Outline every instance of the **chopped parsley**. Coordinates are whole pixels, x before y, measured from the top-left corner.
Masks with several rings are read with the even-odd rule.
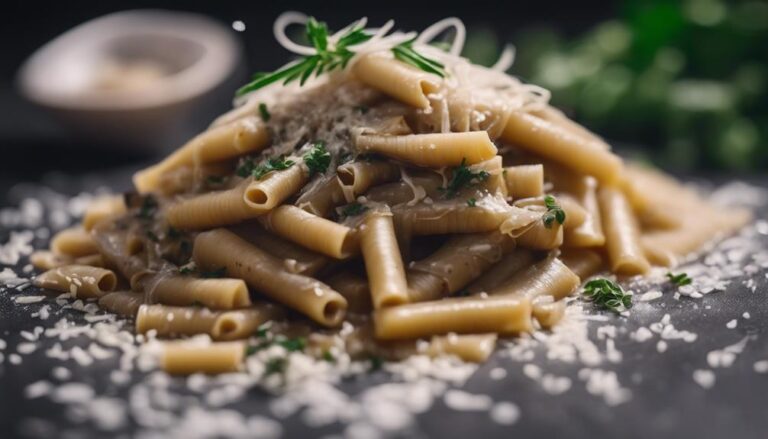
[[[256,334],[257,337],[262,338],[266,338],[269,333],[270,330],[272,325],[272,321],[268,321],[258,327]]]
[[[621,286],[616,283],[604,278],[600,278],[587,282],[584,288],[583,294],[601,308],[610,310],[618,313],[632,306],[632,295],[625,293]]]
[[[264,376],[269,376],[275,374],[279,374],[284,372],[286,368],[287,364],[287,358],[279,357],[268,359],[265,365],[265,369]]]
[[[300,336],[295,338],[291,338],[278,341],[277,340],[277,344],[283,347],[289,352],[296,352],[303,351],[306,346],[306,340]]]
[[[469,207],[475,207],[476,205],[477,200],[473,197],[474,198],[469,198],[466,202]]]
[[[669,272],[665,275],[669,278],[670,282],[678,286],[690,285],[694,281],[685,272],[678,274],[674,274],[671,272]]]
[[[257,181],[269,173],[275,171],[285,170],[291,167],[295,162],[291,160],[280,157],[275,158],[267,159],[267,162],[257,167],[251,173]]]
[[[356,106],[355,109],[364,115],[368,113],[370,109],[368,106],[360,105],[362,106]]]
[[[322,354],[322,359],[330,363],[334,363],[337,361],[336,360],[332,353],[329,352],[331,351],[325,350],[324,350]]]
[[[202,278],[221,278],[226,276],[226,267],[221,267],[219,268],[207,271],[201,271],[198,275]]]
[[[367,207],[357,202],[353,202],[344,207],[341,212],[343,216],[347,217],[359,215],[369,209]]]
[[[480,182],[487,180],[491,176],[487,171],[483,170],[475,172],[471,170],[471,168],[466,165],[466,159],[462,159],[460,166],[452,168],[452,178],[444,189],[445,194],[448,198],[452,198],[457,195],[458,192],[464,188],[470,187]]]
[[[556,198],[550,195],[545,195],[544,201],[547,211],[542,218],[546,228],[551,228],[555,221],[562,225],[565,221],[566,217],[565,211],[557,204]]]
[[[192,261],[184,265],[179,268],[179,273],[183,275],[191,274],[195,272],[196,270],[196,264]]]
[[[382,357],[375,355],[371,355],[368,359],[370,363],[370,366],[369,371],[376,371],[381,369],[383,365],[384,361],[383,361]]]
[[[318,141],[313,144],[312,149],[307,153],[303,157],[305,163],[309,169],[310,173],[310,176],[323,173],[327,170],[331,162],[331,158],[330,153],[326,150],[324,142]]]
[[[259,113],[262,120],[262,121],[267,122],[271,119],[271,115],[268,110],[267,105],[264,103],[259,103],[258,108]]]

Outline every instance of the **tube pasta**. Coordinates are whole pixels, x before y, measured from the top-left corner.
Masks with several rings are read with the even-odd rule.
[[[35,251],[30,256],[29,262],[36,268],[43,270],[48,270],[62,266],[74,264],[74,258],[67,255],[57,254],[51,251]]]
[[[540,262],[515,273],[505,282],[488,292],[491,296],[499,296],[512,295],[533,299],[538,296],[549,295],[558,300],[572,293],[580,284],[581,280],[556,257],[550,257]]]
[[[426,286],[415,283],[410,286],[413,301],[432,300],[460,290],[479,277],[490,267],[501,259],[503,255],[514,247],[514,240],[498,232],[491,233],[466,235],[454,237],[434,253],[427,258],[411,264],[410,269],[415,272],[422,272],[432,275],[441,281],[440,290],[435,292],[431,282],[426,284],[427,288],[419,290],[417,288]]]
[[[100,307],[112,313],[123,316],[130,317],[135,317],[139,308],[144,302],[144,293],[125,291],[119,291],[117,292],[110,292],[99,298],[98,303]]]
[[[233,233],[223,229],[216,229],[199,234],[195,240],[193,254],[194,261],[201,267],[210,268],[224,267],[229,275],[244,279],[248,285],[284,304],[303,313],[322,325],[331,327],[339,325],[343,319],[347,308],[346,299],[327,285],[311,278],[287,271],[277,259],[243,240]]]
[[[595,142],[576,135],[550,122],[527,113],[515,112],[510,115],[505,129],[502,135],[503,140],[559,163],[575,171],[595,177],[603,184],[617,183],[623,171],[621,159]]]
[[[346,200],[343,188],[337,176],[333,176],[317,184],[313,185],[307,191],[300,195],[295,204],[300,208],[319,217],[326,217],[335,207],[345,203]]]
[[[565,312],[565,303],[562,301],[555,301],[552,296],[539,296],[532,301],[532,315],[542,328],[546,329],[550,329],[556,325],[563,317]]]
[[[528,250],[517,248],[504,256],[496,263],[466,288],[469,293],[477,293],[491,291],[508,279],[516,272],[531,264],[534,259],[532,252]]]
[[[235,158],[238,156],[259,151],[267,145],[269,136],[267,129],[255,116],[250,116],[235,121],[231,123],[213,128],[197,136],[164,160],[157,164],[136,173],[133,178],[134,185],[141,194],[158,189],[162,175],[177,168],[187,165],[198,165]]]
[[[223,179],[231,175],[235,170],[235,165],[234,161],[208,163],[200,166],[190,165],[182,166],[162,174],[160,180],[157,190],[167,196],[189,191],[202,185],[211,186],[211,179]]]
[[[348,311],[355,313],[369,313],[373,308],[368,282],[366,278],[358,276],[348,272],[343,272],[335,275],[326,280],[327,284],[342,295],[348,301]]]
[[[250,307],[251,303],[246,284],[242,279],[222,278],[204,279],[178,275],[161,273],[146,283],[148,302],[179,306],[187,306],[200,305],[217,310],[226,310]]]
[[[557,248],[561,246],[563,242],[563,226],[555,221],[553,221],[548,228],[543,221],[537,221],[527,231],[523,233],[516,239],[519,246],[532,249],[543,250],[549,250]]]
[[[566,249],[559,257],[568,268],[581,279],[586,279],[599,272],[603,267],[603,257],[595,251],[587,249]]]
[[[509,334],[531,331],[531,307],[529,299],[514,297],[466,297],[446,299],[438,301],[416,303],[379,309],[374,312],[374,322],[376,338],[384,340],[409,339],[450,333],[467,334],[489,332]]]
[[[635,275],[645,273],[651,268],[640,245],[640,238],[637,222],[625,197],[618,189],[610,187],[602,187],[598,193],[598,197],[603,225],[606,237],[606,247],[612,271],[626,275]]]
[[[268,212],[283,202],[290,196],[296,193],[305,185],[309,178],[309,172],[305,165],[299,163],[302,159],[295,156],[290,159],[296,163],[287,169],[271,172],[259,180],[255,180],[249,183],[245,189],[244,194],[244,200],[250,211],[256,215]]]
[[[90,255],[98,252],[98,248],[91,234],[81,227],[74,227],[60,231],[52,238],[50,246],[52,251],[57,254],[61,254],[76,257]]]
[[[316,252],[338,259],[343,259],[349,257],[356,251],[357,243],[357,237],[349,227],[334,222],[311,214],[295,206],[284,205],[275,209],[262,218],[262,224],[268,230],[286,239]]]
[[[138,255],[131,255],[126,253],[126,247],[127,234],[124,232],[117,232],[109,230],[97,230],[95,237],[95,241],[98,247],[100,253],[110,267],[116,268],[119,273],[129,280],[132,289],[137,290],[141,290],[143,280],[151,274],[144,259]]]
[[[597,200],[596,185],[595,179],[588,177],[577,180],[575,184],[571,186],[574,196],[579,203],[583,207],[586,214],[582,223],[576,227],[570,228],[566,228],[564,236],[564,245],[571,247],[599,247],[605,245],[605,236],[603,231],[602,222],[599,205]]]
[[[249,223],[231,229],[242,238],[275,257],[283,260],[283,265],[288,271],[305,275],[312,276],[316,274],[330,263],[329,258],[321,254],[308,250],[301,246],[270,233],[265,230],[257,223]]]
[[[393,209],[396,227],[407,230],[414,235],[477,233],[487,232],[498,230],[513,237],[518,236],[533,225],[535,221],[541,219],[541,214],[527,210],[484,200],[473,206],[469,206],[464,202],[436,202],[431,204],[421,203],[411,207],[397,207]]]
[[[100,268],[80,265],[68,265],[49,270],[37,276],[34,281],[35,285],[44,288],[70,293],[75,297],[80,298],[86,298],[99,297],[115,289],[117,285],[117,277],[112,271]]]
[[[610,149],[609,145],[601,138],[569,118],[561,111],[551,106],[547,106],[542,109],[531,112],[535,116],[548,121],[569,132],[577,136],[582,137],[596,146],[599,146],[606,150]]]
[[[426,350],[427,354],[432,357],[437,357],[443,355],[453,355],[464,361],[478,363],[485,362],[491,355],[496,345],[497,338],[497,334],[464,335],[450,334],[446,336],[433,336]]]
[[[174,307],[162,305],[141,305],[136,316],[136,328],[137,332],[144,334],[151,330],[156,331],[157,335],[162,337],[186,335],[209,334],[213,340],[227,341],[247,338],[256,332],[260,325],[280,316],[274,307],[263,305],[246,309],[226,311],[211,311],[206,308]]]
[[[505,167],[503,171],[503,176],[509,195],[515,199],[520,198],[538,197],[543,195],[544,189],[544,167],[540,164],[534,165],[522,165]]]
[[[253,181],[249,178],[243,181],[235,187],[230,189],[207,193],[184,199],[169,206],[166,212],[168,222],[174,227],[181,229],[204,229],[224,225],[235,224],[255,217],[267,211],[246,201],[246,192]]]
[[[385,161],[357,161],[339,166],[337,170],[337,176],[344,194],[348,202],[354,201],[356,196],[363,194],[371,187],[396,180],[400,175],[400,168],[396,164]]]
[[[362,134],[356,137],[356,148],[362,153],[379,153],[389,157],[419,166],[434,167],[458,166],[463,163],[474,164],[493,158],[498,151],[485,130],[460,133],[415,134],[402,136],[393,136]]]
[[[425,109],[429,107],[428,94],[439,91],[438,77],[423,72],[396,60],[374,54],[361,57],[353,66],[353,72],[360,81],[398,100],[414,107]]]
[[[170,342],[164,344],[161,359],[161,367],[166,373],[177,375],[189,375],[194,373],[217,374],[237,371],[241,368],[245,354],[245,345],[241,342],[221,342],[204,345],[187,342]]]
[[[122,196],[118,195],[101,196],[93,200],[87,207],[82,220],[82,226],[85,231],[91,231],[97,223],[124,214],[126,210],[126,207]]]
[[[402,304],[409,300],[405,272],[395,233],[391,213],[374,211],[366,215],[360,237],[361,249],[369,281],[369,286],[373,305],[375,309]]]

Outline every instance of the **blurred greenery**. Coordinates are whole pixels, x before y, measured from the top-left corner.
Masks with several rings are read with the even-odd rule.
[[[516,39],[518,55],[513,71],[523,79],[549,88],[553,94],[553,104],[564,109],[587,126],[613,141],[648,146],[648,156],[661,165],[682,169],[765,170],[768,165],[768,1],[686,0],[682,1],[628,0],[622,3],[620,17],[598,24],[582,35],[568,38],[549,28],[527,29]],[[466,53],[470,58],[487,64],[487,50],[482,50],[484,40],[498,50],[498,40],[484,30],[469,39]]]

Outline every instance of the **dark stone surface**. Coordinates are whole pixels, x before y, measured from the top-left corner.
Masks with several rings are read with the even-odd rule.
[[[634,438],[768,438],[768,374],[755,374],[753,363],[768,358],[768,280],[764,269],[755,275],[757,292],[751,292],[737,279],[723,292],[710,294],[701,299],[673,299],[671,290],[665,288],[663,297],[635,309],[629,318],[610,316],[610,322],[590,322],[591,332],[601,325],[612,324],[628,329],[616,337],[616,346],[625,356],[620,364],[605,364],[600,367],[617,372],[621,383],[632,391],[632,400],[615,407],[609,407],[599,398],[588,393],[576,374],[583,365],[546,360],[542,349],[538,347],[535,363],[547,372],[570,377],[573,382],[570,390],[559,396],[548,395],[537,383],[522,374],[522,363],[496,356],[481,367],[464,388],[467,392],[491,394],[496,401],[511,401],[520,406],[522,417],[514,426],[505,427],[491,422],[487,413],[458,412],[448,409],[439,399],[430,412],[419,416],[414,430],[401,434],[410,437],[449,437]],[[16,305],[8,292],[0,295],[0,337],[8,341],[5,361],[0,367],[0,437],[16,437],[23,418],[31,416],[47,419],[56,426],[55,436],[68,429],[75,437],[104,436],[86,424],[71,424],[58,406],[43,398],[28,400],[23,395],[23,387],[39,379],[51,379],[50,370],[60,361],[47,359],[43,351],[54,342],[48,338],[35,353],[25,356],[21,366],[9,366],[7,356],[20,339],[19,330],[30,330],[42,321],[28,318],[27,306]],[[629,339],[629,332],[660,320],[667,312],[676,328],[698,333],[698,338],[693,344],[670,340],[668,351],[660,355],[656,350],[656,339],[641,344]],[[706,391],[692,380],[693,370],[707,368],[706,354],[737,342],[748,334],[754,336],[730,368],[715,369],[716,384]],[[74,373],[73,379],[95,385],[98,392],[125,398],[126,393],[109,382],[108,375],[117,360],[100,362],[88,369],[69,364]],[[117,171],[107,176],[84,181],[60,177],[45,181],[59,191],[75,193],[100,181],[125,188],[128,172]],[[313,437],[342,431],[338,426],[311,431],[297,419],[290,419],[284,425],[285,437]],[[253,390],[245,400],[234,407],[248,414],[267,413],[268,395]],[[352,394],[388,378],[383,372],[345,382],[341,387]],[[9,193],[10,185],[0,177],[0,206],[15,205],[24,190],[18,186]],[[505,380],[495,381],[489,378],[489,370],[501,366],[509,372]],[[53,325],[62,314],[54,312],[44,325]],[[739,323],[736,329],[726,329],[726,323],[736,317]],[[6,242],[9,231],[0,229],[0,242]],[[746,310],[752,315],[747,321],[740,316]],[[762,236],[762,248],[768,246],[768,237]],[[768,184],[764,178],[757,181],[765,188]],[[757,216],[765,218],[764,208]],[[130,434],[136,426],[123,432]],[[66,315],[77,316],[77,311]]]

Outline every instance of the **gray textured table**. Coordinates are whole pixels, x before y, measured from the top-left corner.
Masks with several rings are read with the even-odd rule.
[[[754,293],[737,279],[723,292],[712,293],[700,299],[681,298],[677,301],[668,289],[663,289],[663,297],[635,308],[629,318],[604,313],[608,321],[588,322],[592,339],[596,328],[610,324],[625,328],[615,336],[616,348],[623,353],[623,361],[604,367],[616,372],[621,382],[633,395],[628,402],[614,406],[606,405],[602,399],[588,392],[578,376],[582,364],[570,364],[546,359],[543,346],[536,346],[534,363],[546,372],[570,378],[573,386],[561,395],[552,395],[523,372],[523,363],[497,355],[469,379],[464,388],[468,392],[490,394],[494,399],[512,401],[520,407],[521,417],[513,426],[503,426],[489,421],[488,413],[460,412],[449,409],[438,399],[431,410],[417,417],[415,425],[401,436],[418,437],[542,437],[577,438],[615,437],[630,438],[768,438],[768,374],[758,374],[753,369],[756,361],[768,359],[768,281],[765,268],[750,276],[756,280]],[[41,349],[25,357],[21,366],[8,365],[8,349],[20,342],[20,330],[30,330],[42,322],[28,319],[28,311],[12,302],[10,294],[2,293],[0,297],[0,337],[8,342],[5,362],[0,365],[0,437],[16,437],[25,417],[32,416],[48,420],[55,429],[52,434],[66,433],[72,437],[108,435],[75,422],[46,398],[26,399],[23,389],[31,382],[50,377],[52,364]],[[675,327],[698,333],[696,342],[669,341],[670,348],[664,353],[657,352],[656,341],[640,343],[630,337],[632,331],[660,320],[664,314],[669,314]],[[692,379],[693,370],[707,368],[707,353],[738,342],[746,336],[751,336],[731,367],[716,369],[716,382],[707,390]],[[126,391],[109,383],[108,375],[117,360],[102,362],[88,368],[71,367],[75,379],[91,384],[101,393],[122,398]],[[125,186],[127,173],[118,172],[104,179],[96,178],[83,182],[64,178],[48,181],[60,192],[74,193],[97,182],[119,182],[118,189]],[[284,437],[315,437],[342,431],[337,424],[311,431],[301,422],[290,418],[282,424]],[[252,390],[235,408],[246,413],[267,413],[268,395]],[[345,381],[340,387],[352,394],[389,379],[383,371]],[[4,181],[0,206],[15,204],[21,191],[17,188],[9,195],[5,189],[10,187]],[[492,380],[488,372],[497,367],[507,369],[505,379]],[[759,248],[768,248],[768,236],[757,234]],[[9,230],[0,230],[0,243],[7,242]],[[121,432],[129,434],[137,427],[132,423]],[[738,320],[735,328],[725,327],[733,318]],[[768,210],[764,207],[757,218],[765,218]],[[46,324],[51,325],[58,319],[51,317]],[[765,179],[756,183],[766,188]],[[750,315],[747,320],[742,316],[745,311]]]

